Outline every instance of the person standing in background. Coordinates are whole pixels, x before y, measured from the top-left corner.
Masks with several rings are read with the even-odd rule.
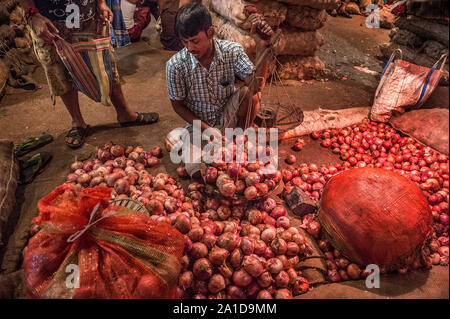
[[[190,3],[201,3],[201,0],[158,0],[160,18],[161,20],[161,30],[160,39],[161,43],[166,50],[176,51],[180,51],[184,46],[182,42],[177,35],[174,28],[175,22],[175,18],[177,14],[179,8],[185,4]]]
[[[44,69],[50,91],[52,97],[60,96],[71,118],[72,127],[65,136],[65,143],[72,148],[78,148],[84,143],[89,131],[89,126],[85,121],[80,109],[77,89],[73,79],[60,58],[53,43],[57,36],[70,43],[74,43],[90,41],[109,34],[109,25],[113,20],[113,13],[104,0],[87,1],[81,0],[71,0],[73,4],[77,5],[80,11],[79,18],[81,24],[77,27],[69,27],[66,23],[67,16],[66,7],[67,0],[20,0],[18,1],[26,13],[26,17],[37,59]],[[148,125],[158,122],[159,114],[154,112],[148,113],[142,113],[133,111],[127,102],[123,94],[113,50],[112,45],[107,52],[111,67],[111,81],[112,81],[110,98],[116,112],[117,120],[121,126]],[[102,32],[106,28],[108,32]]]
[[[147,0],[121,0],[121,7],[122,13],[127,30],[131,41],[135,42],[140,40],[143,30],[150,24],[151,20],[151,15],[153,15],[155,19],[158,19],[158,14],[157,9],[158,3],[154,0],[153,1]]]

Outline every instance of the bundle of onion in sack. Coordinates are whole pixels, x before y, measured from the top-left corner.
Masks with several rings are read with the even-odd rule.
[[[155,221],[145,214],[134,212],[122,206],[109,206],[111,195],[111,189],[104,187],[87,188],[81,191],[73,185],[66,184],[57,188],[51,193],[39,201],[38,206],[41,215],[33,220],[43,228],[31,238],[25,253],[23,266],[28,298],[178,298],[176,287],[181,267],[181,259],[184,247],[184,236],[168,224]]]
[[[320,204],[319,219],[322,226],[334,247],[350,260],[360,265],[376,264],[380,266],[397,267],[407,266],[419,258],[426,239],[432,233],[432,215],[427,201],[419,187],[405,177],[391,171],[375,168],[359,168],[346,171],[336,175],[329,180],[323,191]]]

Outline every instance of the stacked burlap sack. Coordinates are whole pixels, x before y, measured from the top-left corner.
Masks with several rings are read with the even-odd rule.
[[[250,35],[251,26],[247,20],[244,11],[245,6],[249,4],[255,5],[260,13],[272,28],[282,30],[280,38],[274,46],[274,51],[278,60],[275,65],[280,78],[284,80],[291,79],[296,80],[320,78],[326,66],[317,56],[320,48],[324,43],[324,39],[318,30],[323,27],[327,19],[327,14],[325,10],[336,8],[338,0],[252,0],[248,1],[238,0],[204,0],[203,2],[209,9],[212,15],[217,37],[242,44],[246,52],[253,61],[255,57],[255,43]]]
[[[36,62],[34,58],[32,42],[30,37],[25,18],[25,13],[23,8],[19,6],[16,0],[2,0],[0,3],[0,98],[4,92],[6,84],[10,86],[18,88],[35,89],[37,85],[30,76],[36,67]]]
[[[380,45],[380,49],[384,56],[389,57],[395,49],[401,49],[403,54],[403,59],[416,64],[428,67],[432,67],[443,54],[448,54],[449,50],[449,31],[448,24],[442,24],[436,21],[414,16],[410,16],[409,18],[399,17],[394,20],[395,27],[390,31],[390,42]],[[446,71],[441,79],[441,84],[448,84],[448,58],[444,68]]]

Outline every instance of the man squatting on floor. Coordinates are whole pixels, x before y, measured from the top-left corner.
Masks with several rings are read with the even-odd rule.
[[[194,120],[201,120],[201,131],[211,127],[218,128],[223,133],[225,128],[246,128],[247,111],[251,112],[249,125],[252,125],[259,109],[259,95],[264,86],[267,73],[268,57],[256,68],[245,53],[241,44],[224,40],[218,40],[214,38],[215,32],[210,13],[203,4],[187,3],[179,9],[175,22],[175,31],[183,42],[185,47],[171,58],[166,65],[166,79],[169,97],[176,113],[187,122],[186,130],[191,134],[186,134],[182,137],[184,148],[188,145],[193,148],[191,141],[193,129],[192,124]],[[256,44],[256,61],[258,61],[269,42],[261,37],[256,30],[258,29],[269,38],[273,35],[272,29],[259,18],[252,20],[251,34]],[[187,171],[189,175],[196,178],[200,173],[200,164],[193,159],[189,160],[183,159]],[[235,85],[236,77],[245,83],[241,86]],[[254,74],[257,80],[252,82]]]
[[[80,110],[77,90],[70,76],[56,51],[55,47],[52,42],[56,34],[70,43],[74,43],[82,41],[88,41],[109,35],[109,24],[113,18],[112,12],[104,0],[87,1],[79,0],[73,0],[72,3],[78,5],[80,12],[80,28],[66,28],[66,18],[70,13],[66,13],[66,0],[18,0],[25,11],[37,58],[44,68],[52,97],[60,96],[72,119],[72,127],[66,135],[65,142],[69,147],[76,148],[82,145],[88,133],[89,126],[85,122]],[[112,46],[110,50],[110,56],[112,75],[111,101],[117,114],[117,121],[123,126],[152,124],[158,121],[159,117],[158,113],[139,113],[132,111],[126,101],[122,92]],[[102,26],[106,26],[106,32],[102,32]]]

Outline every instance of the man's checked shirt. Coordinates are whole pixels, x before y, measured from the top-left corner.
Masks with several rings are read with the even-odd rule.
[[[198,117],[212,127],[218,125],[226,103],[228,99],[235,91],[235,75],[241,80],[243,80],[254,71],[254,66],[245,53],[241,45],[230,41],[214,39],[215,55],[213,59],[209,70],[202,66],[194,56],[185,48],[184,48],[172,57],[166,64],[166,79],[168,91],[168,95],[171,100],[183,100],[185,106],[193,112]]]

